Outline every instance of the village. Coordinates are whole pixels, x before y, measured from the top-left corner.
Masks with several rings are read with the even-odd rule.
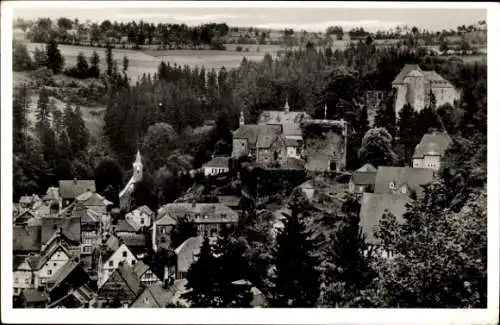
[[[143,175],[143,157],[140,149],[131,163],[133,170],[131,178],[119,193],[119,204],[115,204],[97,192],[94,179],[60,179],[57,187],[50,187],[44,196],[24,195],[13,206],[13,292],[14,306],[25,308],[148,308],[189,307],[189,301],[185,299],[187,275],[193,263],[197,261],[205,238],[215,243],[223,229],[240,225],[245,214],[244,202],[250,200],[269,216],[259,222],[268,222],[274,238],[285,228],[287,216],[291,214],[287,199],[299,191],[316,211],[335,211],[341,209],[347,194],[355,196],[360,204],[359,221],[368,246],[365,253],[377,252],[385,258],[391,258],[391,249],[383,245],[374,235],[375,227],[386,212],[401,221],[409,203],[424,196],[423,186],[434,181],[444,161],[445,153],[453,141],[446,131],[428,130],[413,151],[410,164],[403,166],[365,164],[356,170],[348,170],[347,143],[353,129],[347,121],[330,119],[326,105],[323,119],[314,119],[305,111],[291,110],[288,97],[281,107],[261,112],[255,124],[247,124],[244,109],[240,111],[239,127],[232,131],[232,150],[230,155],[215,155],[198,170],[190,170],[191,174],[201,175],[192,187],[173,202],[163,205],[155,211],[146,205],[137,206],[132,198]],[[409,103],[417,112],[428,106],[432,96],[437,107],[447,104],[453,105],[461,96],[460,91],[435,71],[426,71],[414,64],[406,64],[392,83],[396,96],[394,110],[396,115]],[[269,304],[261,289],[246,279],[238,279],[233,285],[250,286],[252,307],[265,307]],[[179,243],[179,234],[188,222],[196,227],[188,236],[184,235]],[[281,192],[284,200],[274,201],[269,199]],[[376,112],[368,110],[371,126]]]

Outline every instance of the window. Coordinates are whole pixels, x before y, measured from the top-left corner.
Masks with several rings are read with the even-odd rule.
[[[57,263],[54,262],[53,265],[55,268],[57,265]]]
[[[109,267],[113,267],[113,261],[109,261]]]
[[[164,227],[162,227],[160,232],[162,233],[160,234],[165,234],[166,230]]]
[[[127,252],[125,251],[123,252],[122,253],[122,257],[127,257]]]
[[[48,275],[52,275],[52,270],[49,269],[47,273]]]
[[[26,278],[25,280],[25,284],[28,285],[29,285],[31,281],[29,280],[31,279]]]
[[[141,217],[140,222],[141,225],[144,224],[144,218],[142,218]]]
[[[135,265],[136,264],[136,260],[132,260],[131,264],[132,262],[132,265]]]
[[[19,279],[17,276],[14,281],[15,284],[18,284],[19,283]]]
[[[145,303],[149,303],[149,297],[145,297],[144,302]]]

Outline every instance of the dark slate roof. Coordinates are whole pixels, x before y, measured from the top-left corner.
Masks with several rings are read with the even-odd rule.
[[[62,233],[71,241],[80,243],[81,239],[81,217],[47,217],[42,219],[42,243],[45,244],[59,228],[62,228]]]
[[[130,306],[132,308],[163,308],[171,301],[175,294],[177,290],[177,286],[171,286],[167,289],[163,288],[163,284],[154,284],[145,288],[145,289]],[[147,302],[144,301],[147,296],[150,300]]]
[[[415,70],[422,72],[422,71],[418,65],[416,64],[406,64],[400,72],[396,77],[392,83],[395,84],[403,84],[404,82],[404,78],[411,72]]]
[[[275,125],[280,124],[283,128],[283,134],[286,136],[297,136],[302,134],[300,123],[304,120],[312,118],[308,114],[304,112],[294,111],[264,111],[260,114],[258,123],[261,124]]]
[[[228,168],[229,166],[229,157],[228,157],[218,156],[220,157],[215,157],[211,160],[202,165],[204,166],[202,167],[207,167],[224,168]]]
[[[135,272],[139,278],[146,272],[151,268],[143,262],[139,260],[139,261],[135,262],[137,263],[133,266],[134,273]]]
[[[105,207],[109,205],[112,205],[113,203],[107,200],[102,196],[97,193],[90,191],[86,191],[76,197],[75,200],[82,203],[85,206],[101,206]]]
[[[413,158],[422,158],[426,155],[434,155],[443,156],[446,150],[451,144],[452,140],[448,134],[444,133],[431,133],[433,134],[428,133],[423,136],[419,144],[415,148],[414,155],[413,153]]]
[[[241,125],[233,134],[233,138],[238,139],[247,139],[250,146],[256,146],[258,137],[261,137],[275,135],[279,135],[281,132],[281,125]]]
[[[138,247],[145,247],[146,245],[145,235],[144,234],[130,233],[121,233],[117,235],[120,240],[129,248],[133,247],[137,248]]]
[[[356,185],[375,185],[376,174],[378,173],[374,172],[361,172],[355,171],[352,175],[352,179],[351,177],[352,182]]]
[[[48,301],[48,297],[44,291],[40,291],[36,289],[35,289],[28,288],[23,290],[22,294],[24,298],[24,300],[28,303],[37,303],[44,302]]]
[[[409,189],[415,190],[418,196],[422,195],[423,191],[422,185],[432,182],[434,177],[434,172],[432,169],[403,167],[393,167],[379,166],[375,181],[374,193],[384,194],[385,193],[390,194],[392,192],[389,186],[392,181],[398,189],[402,184],[406,184]]]
[[[123,280],[135,295],[137,295],[140,293],[141,287],[140,281],[138,277],[131,267],[130,267],[128,263],[123,263],[123,265],[119,267],[114,271],[120,275]]]
[[[26,259],[28,263],[32,270],[36,270],[38,266],[39,262],[41,258],[41,256],[37,254],[32,254],[34,255],[29,255]]]
[[[53,290],[55,288],[71,274],[80,264],[80,263],[73,259],[71,259],[65,264],[51,277],[47,287],[47,289],[49,292]]]
[[[96,192],[95,184],[95,180],[59,180],[59,188],[60,196],[64,199],[74,199],[81,194],[87,191]]]
[[[364,193],[361,204],[360,215],[360,225],[366,237],[366,242],[370,244],[378,244],[374,236],[374,226],[378,225],[379,221],[386,210],[393,214],[399,222],[403,222],[403,215],[406,210],[406,204],[412,201],[408,196],[385,194]]]
[[[28,227],[15,225],[13,227],[13,251],[35,251],[39,252],[41,248],[41,226]]]
[[[120,232],[126,232],[135,233],[136,231],[132,225],[126,220],[125,219],[121,219],[119,220],[118,220],[115,230],[117,233]]]

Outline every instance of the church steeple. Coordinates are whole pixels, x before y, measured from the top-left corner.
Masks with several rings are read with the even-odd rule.
[[[324,120],[328,119],[327,118],[327,105],[325,102],[324,111]]]
[[[138,149],[136,156],[136,158],[133,164],[133,176],[135,180],[135,182],[140,182],[138,181],[142,180],[143,167],[142,160],[140,153],[140,152]]]
[[[288,101],[288,97],[286,97],[286,100],[284,108],[285,112],[287,112],[287,114],[290,110],[290,109]]]
[[[240,113],[239,125],[242,126],[245,124],[245,120],[243,110],[241,110]]]

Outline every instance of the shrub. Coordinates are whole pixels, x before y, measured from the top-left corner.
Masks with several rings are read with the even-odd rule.
[[[238,52],[240,52],[244,49],[242,47],[238,45],[236,48],[237,53]]]

